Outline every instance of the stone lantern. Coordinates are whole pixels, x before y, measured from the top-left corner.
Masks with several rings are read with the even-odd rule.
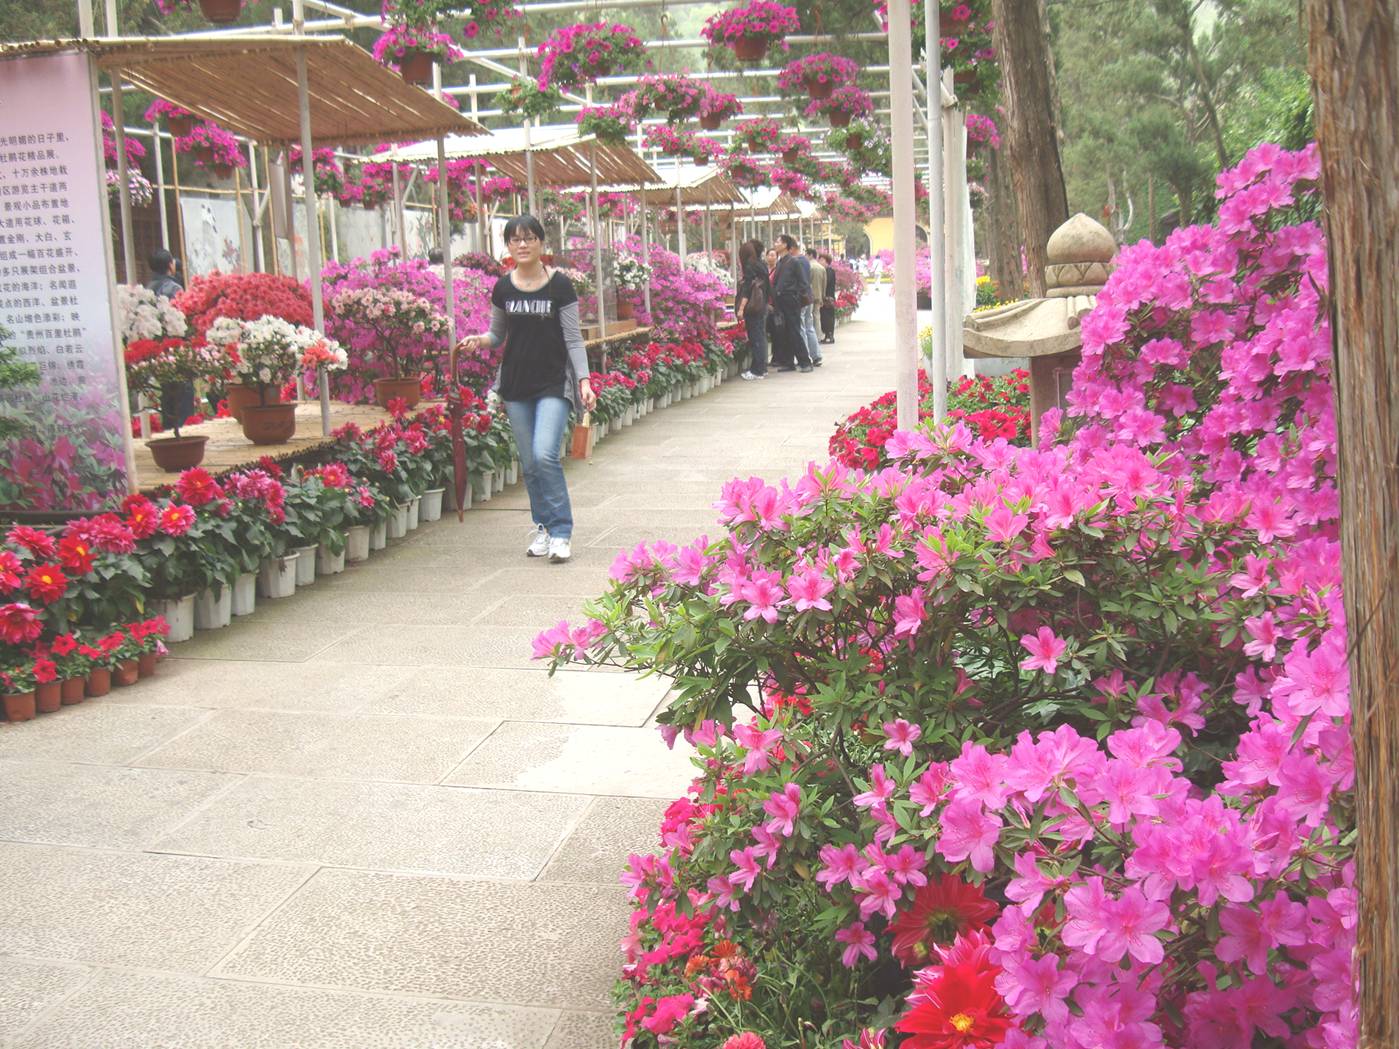
[[[967,358],[1029,358],[1032,435],[1037,440],[1040,415],[1051,407],[1064,407],[1073,371],[1081,359],[1080,319],[1095,307],[1096,298],[1112,270],[1117,245],[1111,233],[1099,223],[1079,212],[1053,233],[1047,243],[1046,298],[1026,300],[968,316],[964,323],[964,351]]]

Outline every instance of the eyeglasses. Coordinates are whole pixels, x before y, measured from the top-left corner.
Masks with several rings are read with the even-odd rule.
[[[517,237],[511,238],[508,242],[509,246],[514,247],[518,246],[525,247],[530,247],[540,243],[540,239],[533,236],[527,237]]]

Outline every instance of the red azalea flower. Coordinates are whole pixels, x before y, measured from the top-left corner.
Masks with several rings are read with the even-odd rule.
[[[7,541],[25,547],[35,558],[51,559],[56,556],[56,547],[53,537],[46,533],[28,526],[16,525],[7,533]]]
[[[61,539],[58,545],[58,557],[63,567],[75,575],[85,575],[91,570],[95,561],[95,555],[86,541],[74,534]]]
[[[0,607],[0,642],[15,645],[27,644],[36,640],[43,633],[43,626],[36,611],[25,602],[14,602]]]
[[[898,915],[890,927],[893,934],[892,951],[908,969],[928,964],[934,945],[952,943],[958,936],[985,930],[998,914],[998,906],[986,897],[980,887],[972,885],[951,874],[944,874],[918,890],[910,907]]]
[[[21,563],[17,555],[7,550],[0,550],[0,591],[10,591],[19,586],[22,578],[20,574]]]
[[[24,583],[32,598],[46,604],[51,604],[61,599],[67,588],[68,578],[56,564],[38,565],[31,569]]]
[[[987,949],[958,949],[966,943],[960,938],[947,954],[945,963],[924,969],[916,975],[914,989],[908,1000],[911,1007],[896,1024],[896,1030],[910,1036],[902,1042],[902,1049],[991,1049],[1001,1043],[1012,1024],[1003,1000],[993,985],[1001,967],[990,963]]]
[[[181,505],[169,504],[161,511],[159,521],[160,530],[171,536],[180,536],[186,534],[195,521],[195,513],[190,507]]]
[[[182,500],[192,506],[202,506],[222,496],[222,490],[206,470],[197,467],[182,472],[177,483],[177,490]]]

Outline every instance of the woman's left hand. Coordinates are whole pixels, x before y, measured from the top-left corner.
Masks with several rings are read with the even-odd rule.
[[[581,404],[585,411],[591,412],[596,406],[597,402],[597,398],[591,387],[590,379],[582,379],[579,384]]]

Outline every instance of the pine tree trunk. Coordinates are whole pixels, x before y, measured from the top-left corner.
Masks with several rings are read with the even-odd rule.
[[[996,45],[1001,65],[1004,103],[1008,116],[1007,134],[1004,138],[1017,204],[1019,223],[1028,262],[1030,291],[1033,296],[1044,296],[1045,247],[1050,234],[1069,218],[1053,108],[1047,34],[1041,21],[1039,0],[993,0]]]
[[[1399,1045],[1399,730],[1399,173],[1399,0],[1310,0],[1310,64],[1315,83],[1317,136],[1321,149],[1330,265],[1340,471],[1342,559],[1351,650],[1350,662],[1357,805],[1357,882],[1361,895],[1357,956],[1361,1014],[1361,1045],[1370,1049]]]
[[[1018,298],[1023,294],[1023,279],[1021,265],[1021,242],[1018,234],[1017,207],[1002,150],[991,150],[988,155],[987,173],[988,211],[991,217],[990,228],[990,252],[991,276],[1000,296],[1006,300]]]

